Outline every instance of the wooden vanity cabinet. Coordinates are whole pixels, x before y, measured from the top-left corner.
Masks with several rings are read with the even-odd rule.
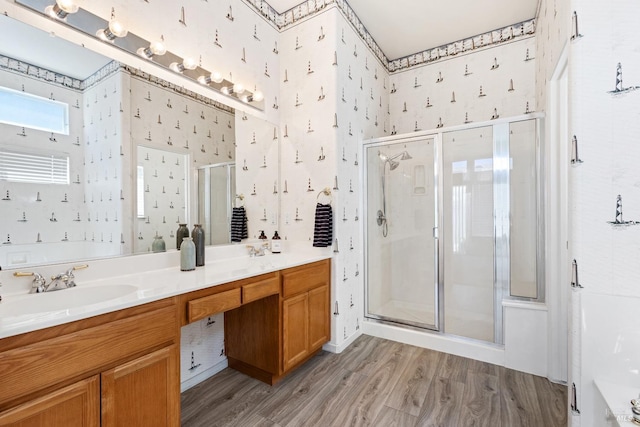
[[[270,384],[274,384],[296,367],[312,357],[330,338],[330,259],[280,271],[280,289],[278,294],[263,298],[230,311],[225,312],[225,345],[229,366],[255,378]]]
[[[309,358],[329,340],[330,334],[329,292],[330,280],[330,272],[328,263],[321,262],[283,271],[282,276],[283,297],[282,304],[283,339],[283,372],[287,371]]]
[[[100,379],[98,374],[88,378],[54,391],[0,413],[0,426],[23,427],[55,426],[79,427],[100,425]]]
[[[179,323],[176,297],[150,303],[0,340],[0,426],[44,426],[48,427],[89,426],[180,426]]]

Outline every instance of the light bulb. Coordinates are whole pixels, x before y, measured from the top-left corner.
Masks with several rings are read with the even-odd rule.
[[[212,81],[216,83],[220,83],[224,80],[222,75],[220,72],[216,71],[214,71],[211,75],[211,77]]]
[[[165,45],[164,44],[163,40],[150,43],[149,49],[156,55],[161,56],[165,54],[167,50]]]
[[[242,94],[244,91],[245,90],[243,85],[239,83],[237,83],[233,85],[233,92],[237,93],[238,94]]]
[[[72,14],[77,12],[80,7],[71,0],[56,0],[56,4],[45,7],[45,13],[53,18],[60,19],[65,19],[68,14]]]
[[[117,37],[124,37],[127,35],[128,31],[121,22],[115,19],[112,19],[109,23],[109,29],[111,33]]]
[[[185,68],[182,63],[172,62],[169,66],[169,68],[173,71],[178,73],[182,73],[185,69]]]
[[[212,80],[210,76],[202,75],[197,78],[198,82],[204,85],[208,85]]]
[[[195,59],[193,58],[188,57],[184,59],[182,64],[186,70],[194,70],[197,66],[198,65]]]
[[[225,86],[221,88],[221,90],[224,94],[229,95],[233,93],[233,88],[230,88],[229,86]]]
[[[264,95],[261,91],[257,90],[253,93],[253,100],[257,102],[259,102],[263,100],[264,99]]]
[[[141,56],[145,58],[150,59],[155,55],[161,56],[165,54],[167,50],[163,42],[163,38],[161,41],[151,42],[148,47],[142,47],[137,49],[136,53]]]

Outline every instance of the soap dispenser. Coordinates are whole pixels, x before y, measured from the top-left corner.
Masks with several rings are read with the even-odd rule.
[[[274,255],[275,254],[281,253],[281,239],[277,231],[275,231],[271,242],[271,251]]]
[[[265,234],[264,230],[260,230],[260,236],[257,238],[261,240],[266,240],[268,239],[266,235]]]

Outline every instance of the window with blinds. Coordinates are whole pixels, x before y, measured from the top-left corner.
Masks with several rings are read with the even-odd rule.
[[[69,115],[68,104],[42,97],[4,87],[0,87],[0,123],[2,123],[49,132],[67,135],[69,134]]]
[[[20,152],[0,150],[0,181],[46,184],[69,184],[69,156],[62,154],[36,154]]]

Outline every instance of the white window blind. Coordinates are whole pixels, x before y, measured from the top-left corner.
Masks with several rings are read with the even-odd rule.
[[[16,182],[48,184],[69,184],[69,157],[63,154],[36,154],[15,152],[0,150],[0,180]]]
[[[0,87],[0,123],[4,123],[17,126],[61,134],[69,135],[69,119],[68,104],[61,102],[4,87]]]

